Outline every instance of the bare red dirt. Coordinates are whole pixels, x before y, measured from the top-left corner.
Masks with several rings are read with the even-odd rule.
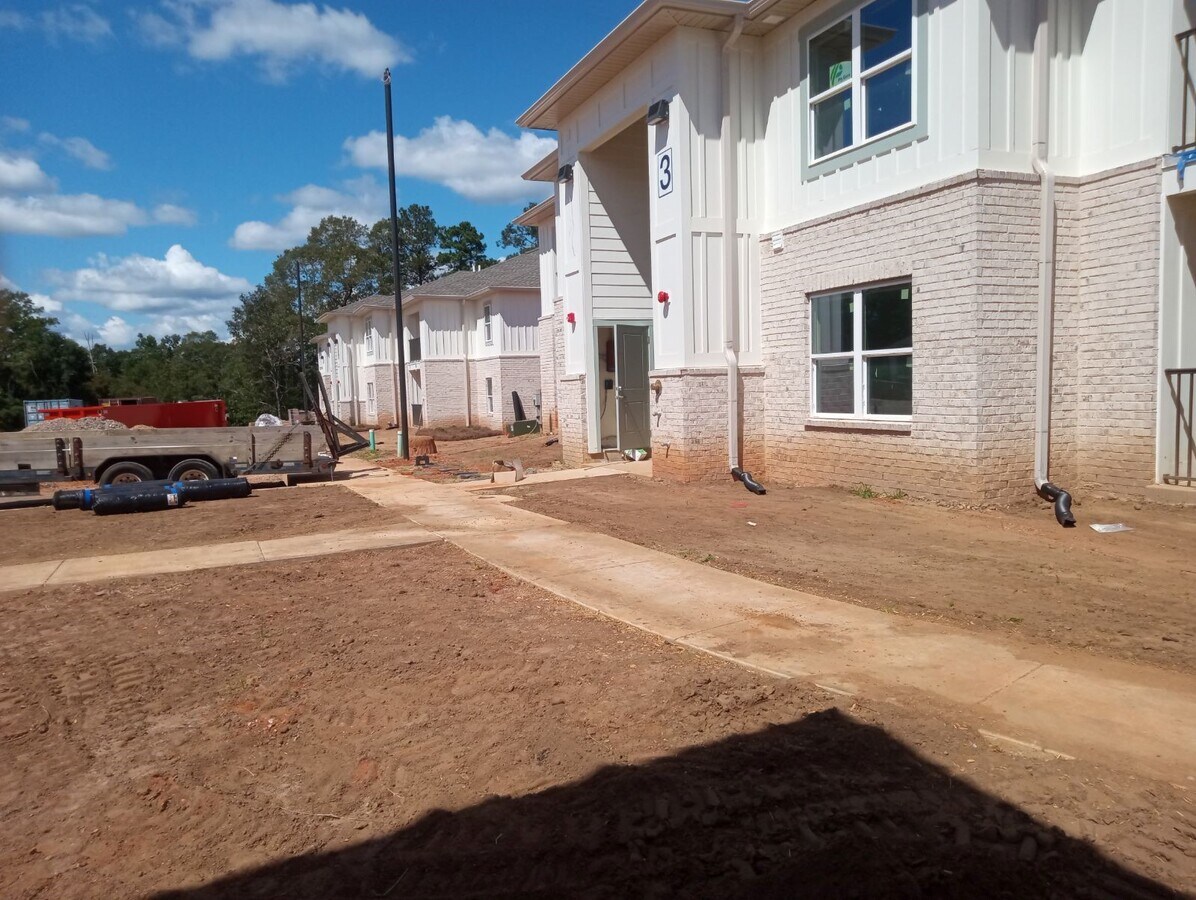
[[[541,433],[510,438],[503,435],[464,440],[437,440],[437,453],[432,459],[433,467],[416,467],[392,456],[394,444],[380,445],[382,456],[377,460],[380,465],[427,480],[444,483],[459,481],[457,471],[470,471],[488,476],[496,459],[508,460],[520,459],[528,472],[545,471],[561,468],[561,449],[558,441],[548,446],[549,437]]]
[[[1097,501],[1077,506],[1078,529],[1060,529],[1046,505],[998,511],[955,510],[918,502],[863,498],[831,488],[771,489],[763,497],[750,494],[737,484],[688,485],[624,476],[516,488],[510,492],[526,508],[637,543],[768,582],[908,616],[1090,651],[1182,671],[1196,672],[1196,509]],[[1123,522],[1135,528],[1130,533],[1098,534],[1086,526],[1093,522]]]
[[[196,503],[169,511],[102,517],[86,511],[43,508],[20,510],[0,510],[0,565],[13,565],[50,559],[83,557],[177,548],[218,543],[279,538],[350,529],[378,527],[395,522],[398,517],[341,486],[323,485],[316,487],[262,489],[243,499]]]
[[[269,564],[0,595],[0,896],[109,897],[156,894],[175,897],[684,896],[1165,896],[1196,879],[1191,797],[1184,789],[1077,762],[1020,758],[993,748],[943,710],[850,704],[797,682],[775,681],[602,619],[520,583],[445,545],[324,557],[301,573]]]

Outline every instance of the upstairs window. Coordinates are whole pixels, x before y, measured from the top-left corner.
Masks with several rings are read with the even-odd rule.
[[[876,0],[861,6],[808,40],[809,98],[808,102],[809,160],[814,163],[898,131],[914,122],[914,0]]]
[[[812,413],[816,416],[843,418],[909,418],[912,414],[913,359],[912,320],[912,284],[906,281],[886,285],[811,297],[811,383]]]
[[[372,318],[367,318],[365,324],[365,334],[366,352],[367,356],[373,356],[375,352],[375,336]]]
[[[488,304],[483,306],[483,328],[484,344],[489,345],[493,344],[492,327],[492,307]]]

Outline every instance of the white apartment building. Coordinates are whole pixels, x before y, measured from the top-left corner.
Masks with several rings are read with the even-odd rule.
[[[607,448],[652,447],[656,475],[680,480],[724,476],[737,465],[775,484],[859,484],[964,502],[1011,501],[1050,481],[1073,492],[1125,494],[1184,479],[1193,458],[1189,369],[1196,366],[1196,287],[1188,252],[1196,248],[1196,185],[1182,185],[1172,151],[1196,143],[1192,75],[1184,66],[1192,4],[1175,0],[646,0],[522,115],[519,125],[558,133],[558,151],[524,176],[556,184],[554,203],[540,208],[542,243],[541,343],[546,413],[557,419],[567,459],[576,463]]]
[[[317,320],[327,325],[327,332],[313,339],[318,349],[319,371],[338,416],[351,424],[386,426],[397,422],[399,377],[407,378],[408,415],[413,427],[476,424],[499,429],[517,419],[514,395],[518,395],[525,418],[536,418],[540,383],[538,336],[540,262],[536,253],[524,253],[478,271],[454,273],[411,289],[403,294],[405,373],[399,372],[394,297],[376,295],[324,314]]]

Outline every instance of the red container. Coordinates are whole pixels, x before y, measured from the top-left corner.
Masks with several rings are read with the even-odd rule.
[[[203,400],[187,402],[78,407],[44,410],[44,419],[64,418],[77,419],[88,417],[106,418],[129,426],[144,425],[156,428],[190,428],[223,427],[227,426],[227,413],[225,401],[220,400]]]

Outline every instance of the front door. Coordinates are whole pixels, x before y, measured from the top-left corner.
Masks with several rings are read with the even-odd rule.
[[[616,358],[616,391],[618,438],[618,450],[647,449],[651,445],[649,386],[649,326],[615,325]]]

